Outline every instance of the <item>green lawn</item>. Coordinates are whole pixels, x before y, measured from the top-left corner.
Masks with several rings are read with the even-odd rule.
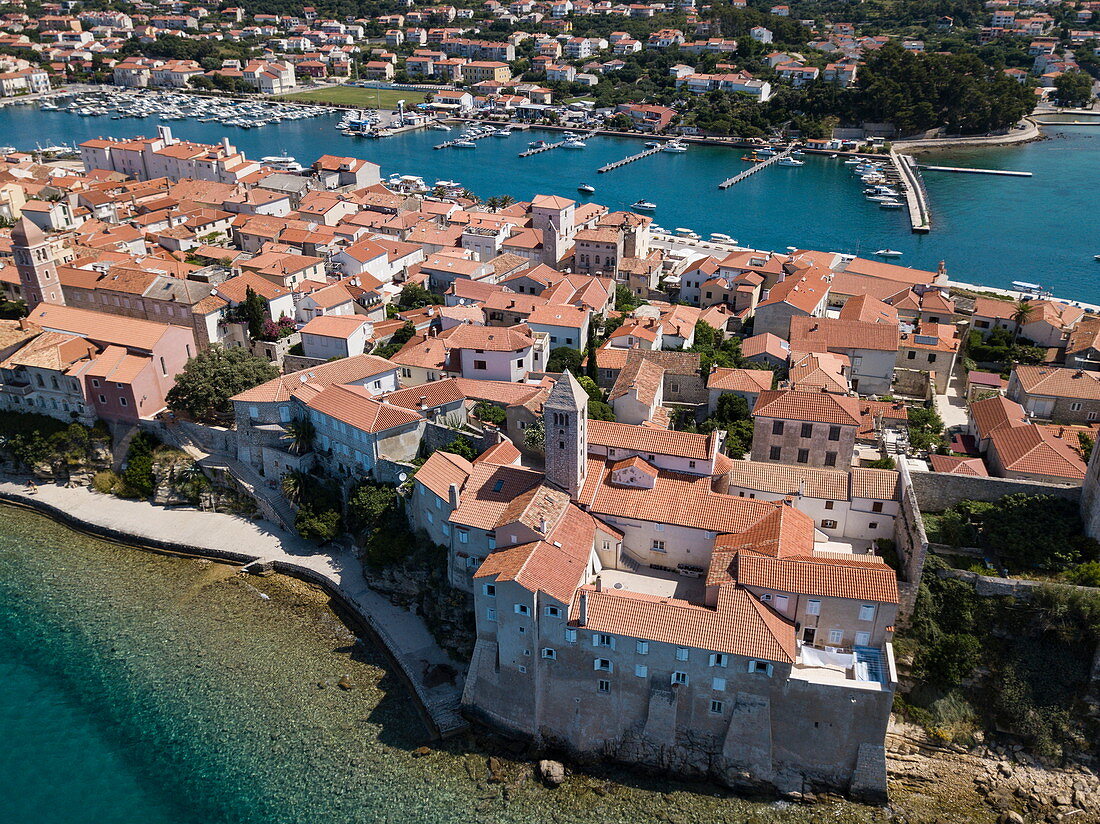
[[[301,102],[324,102],[350,106],[396,110],[398,101],[402,99],[406,101],[406,107],[410,108],[424,101],[424,92],[413,90],[378,89],[349,86],[334,87],[304,91],[282,96],[282,99]]]

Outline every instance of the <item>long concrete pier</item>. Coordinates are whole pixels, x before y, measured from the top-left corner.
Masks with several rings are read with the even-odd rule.
[[[790,156],[796,147],[793,143],[780,153],[772,156],[766,160],[755,164],[750,168],[733,177],[726,180],[719,184],[718,188],[724,190],[738,183],[756,173],[762,169],[773,164],[786,157]]]
[[[597,169],[598,173],[603,173],[608,172],[660,152],[663,150],[663,146],[658,146],[647,149],[647,150],[606,165]]]
[[[911,231],[915,233],[928,233],[931,228],[931,217],[927,201],[927,195],[923,185],[916,162],[911,156],[898,154],[892,149],[890,153],[890,157],[903,185],[906,201],[911,222]]]
[[[1024,171],[1002,170],[965,167],[951,167],[922,164],[918,167],[926,170],[955,173],[966,173],[1020,177],[1029,177],[1034,176],[1032,172]]]

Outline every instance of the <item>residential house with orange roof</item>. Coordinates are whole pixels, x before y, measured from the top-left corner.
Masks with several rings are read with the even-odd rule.
[[[1062,302],[1043,299],[1027,302],[1030,310],[1019,331],[1021,336],[1039,346],[1048,347],[1065,347],[1073,330],[1085,315],[1080,307]],[[977,297],[970,326],[985,335],[994,328],[1002,328],[1016,332],[1017,304],[1006,300]]]
[[[954,325],[923,322],[910,331],[900,333],[896,363],[897,369],[914,370],[927,372],[936,394],[944,395],[954,371],[960,344]]]
[[[792,352],[802,354],[810,352],[830,352],[848,357],[851,366],[850,381],[852,390],[864,395],[885,395],[891,393],[899,343],[899,326],[895,323],[886,323],[801,316],[790,320],[790,344]]]
[[[321,315],[313,318],[300,329],[304,357],[328,361],[333,358],[344,358],[363,353],[372,333],[373,323],[362,315]]]
[[[185,364],[198,351],[191,327],[152,322],[61,305],[40,304],[29,311],[28,322],[69,341],[67,345],[50,353],[44,362],[53,373],[47,381],[51,388],[66,390],[75,400],[70,411],[88,421],[99,419],[133,422],[154,416],[165,408],[165,398]],[[14,369],[9,373],[12,386],[25,382]],[[79,359],[69,360],[76,348],[87,354]],[[8,360],[21,358],[17,352]],[[50,411],[57,412],[51,401]]]
[[[310,450],[294,454],[287,425],[307,415],[301,402],[334,385],[365,391],[363,396],[339,396],[341,400],[359,403],[358,397],[379,397],[399,389],[398,366],[388,360],[371,355],[359,354],[283,375],[232,397],[237,437],[237,459],[262,471],[266,477],[276,479],[290,470],[308,467],[310,458],[302,465],[302,456]],[[301,394],[306,387],[311,391],[311,395]]]
[[[1018,364],[1010,375],[1007,393],[1008,398],[1019,403],[1031,417],[1068,424],[1085,424],[1100,421],[1100,373],[1071,368],[1062,368],[1044,365],[1028,365]]]
[[[759,397],[760,393],[771,389],[775,373],[766,369],[755,369],[712,367],[706,385],[708,392],[708,413],[712,415],[716,410],[719,398],[724,394],[729,393],[737,395],[745,399],[751,412]]]
[[[846,468],[851,466],[856,437],[861,421],[858,399],[827,392],[807,392],[795,390],[768,390],[761,393],[753,411],[754,427],[752,449],[752,460],[826,467]]]

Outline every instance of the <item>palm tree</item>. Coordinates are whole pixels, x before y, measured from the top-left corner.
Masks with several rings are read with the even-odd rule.
[[[291,441],[290,450],[296,454],[303,454],[311,450],[316,433],[315,426],[309,418],[297,418],[286,423],[285,428],[286,433],[285,437]]]
[[[309,476],[300,471],[290,471],[282,476],[281,483],[281,489],[284,496],[292,503],[298,503],[306,486],[310,481]]]
[[[1034,305],[1026,301],[1021,300],[1016,302],[1012,319],[1015,324],[1015,328],[1013,338],[1013,344],[1015,344],[1023,326],[1028,323],[1034,312]]]

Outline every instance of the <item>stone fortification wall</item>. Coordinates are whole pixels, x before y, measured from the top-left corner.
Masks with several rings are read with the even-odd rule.
[[[973,500],[994,502],[1010,494],[1023,493],[1030,495],[1052,495],[1075,501],[1081,498],[1081,487],[1055,485],[1029,481],[986,477],[979,477],[927,472],[916,472],[911,474],[912,484],[922,512],[940,512],[963,500]]]

